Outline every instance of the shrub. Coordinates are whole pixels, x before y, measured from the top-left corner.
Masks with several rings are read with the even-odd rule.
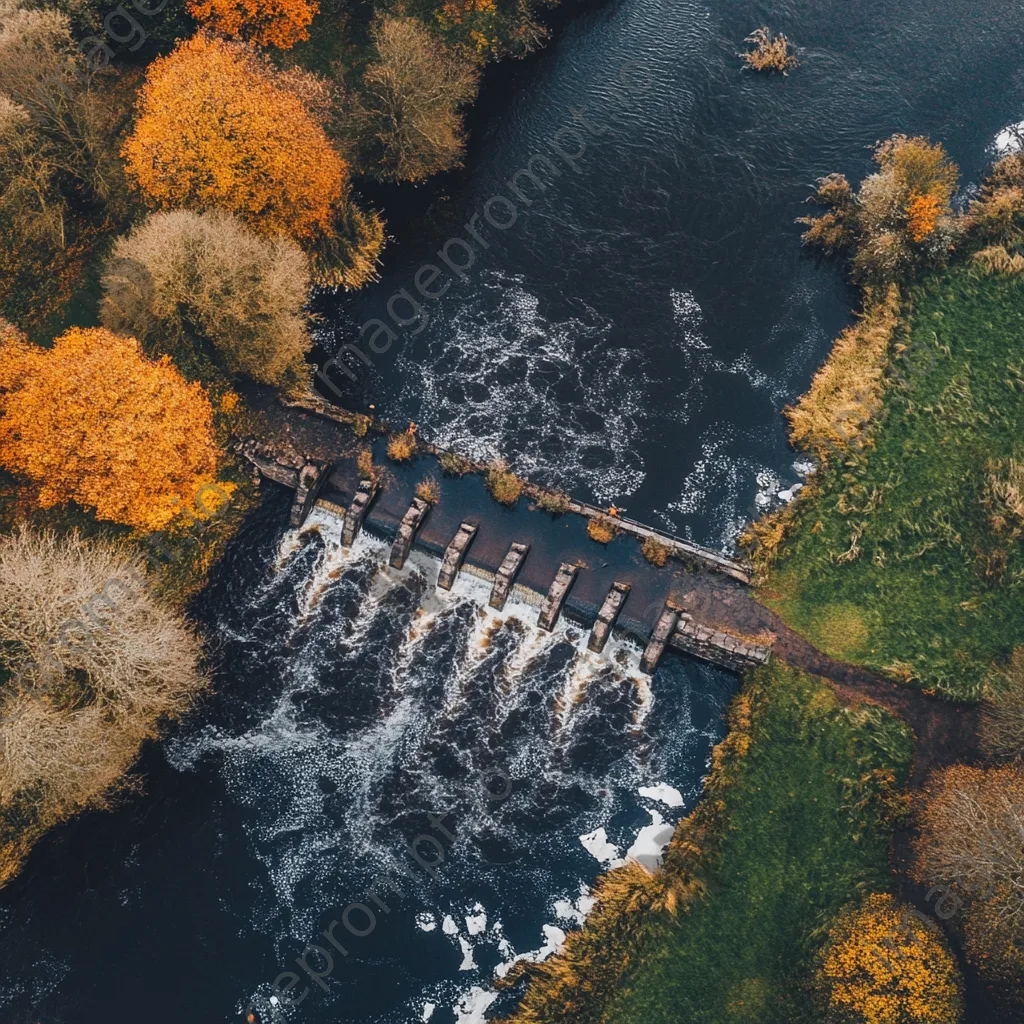
[[[381,253],[385,243],[384,222],[376,210],[364,211],[351,200],[340,207],[330,225],[325,228],[317,228],[304,245],[309,255],[313,280],[320,287],[357,289],[377,279]]]
[[[96,805],[129,767],[142,740],[155,734],[161,718],[180,713],[204,682],[198,667],[201,644],[184,622],[156,602],[133,557],[124,548],[81,540],[76,534],[62,538],[23,530],[0,539],[0,645],[3,666],[11,672],[0,709],[0,815],[26,803],[35,834],[85,805]],[[12,875],[33,837],[3,829],[0,852],[0,882]]]
[[[739,53],[749,68],[758,71],[774,71],[787,75],[789,70],[798,66],[798,62],[791,50],[791,44],[785,35],[772,33],[766,26],[755,30],[743,41],[753,45],[753,49]]]
[[[504,460],[495,460],[488,468],[486,479],[486,485],[491,494],[499,503],[510,506],[515,505],[523,490],[523,481],[511,472]]]
[[[443,452],[438,456],[438,460],[443,473],[450,476],[460,477],[468,473],[473,469],[472,464],[469,460],[458,454],[453,452]]]
[[[212,345],[229,369],[266,383],[282,384],[302,367],[310,341],[303,311],[309,288],[307,261],[294,242],[282,237],[263,239],[249,230],[232,215],[219,210],[201,214],[186,211],[154,214],[116,243],[103,275],[102,323],[113,331],[132,334],[158,347],[165,337],[185,341],[193,330]]]
[[[874,158],[880,170],[864,179],[855,195],[842,175],[831,175],[820,180],[813,201],[829,208],[822,216],[800,219],[808,228],[803,237],[804,243],[819,248],[827,255],[851,249],[854,277],[864,283],[885,283],[908,278],[920,269],[944,264],[962,228],[953,216],[950,202],[957,184],[958,170],[941,145],[930,143],[926,138],[895,135],[876,147]]]
[[[385,181],[418,181],[461,164],[465,139],[459,108],[474,98],[479,81],[475,65],[455,55],[418,21],[410,17],[383,17],[375,23],[370,34],[378,59],[365,70],[361,88],[354,98],[353,123],[362,166]]]
[[[648,561],[656,566],[662,567],[667,563],[672,551],[671,547],[652,536],[647,536],[643,541],[641,550],[644,556]]]
[[[407,461],[415,455],[418,447],[415,425],[411,424],[406,431],[391,436],[387,448],[387,456],[394,461]]]
[[[590,538],[598,543],[607,544],[617,536],[619,529],[617,525],[612,519],[601,516],[594,516],[587,521],[587,532]]]
[[[534,49],[546,38],[547,32],[535,19],[531,3],[527,0],[443,0],[434,15],[437,27],[465,60],[478,63],[490,58],[509,56],[522,56]]]
[[[123,147],[127,173],[151,206],[166,209],[187,206],[200,211],[220,207],[233,213],[267,236],[283,232],[301,240],[328,228],[342,199],[346,183],[346,164],[330,145],[323,130],[294,93],[276,82],[273,72],[244,46],[200,34],[179,44],[171,54],[153,61],[138,99],[135,129]]]
[[[997,761],[1011,761],[1024,759],[1024,649],[1017,648],[1009,665],[1005,670],[995,672],[989,682],[987,699],[983,705],[980,726],[981,747],[989,757]]]
[[[542,510],[553,515],[559,515],[564,513],[568,510],[570,503],[570,499],[568,495],[560,491],[551,491],[543,490],[536,499],[536,506]]]
[[[43,509],[71,499],[94,510],[97,517],[151,531],[167,527],[194,499],[202,487],[213,482],[219,454],[214,437],[212,407],[202,386],[188,383],[166,359],[147,361],[136,339],[117,336],[106,329],[70,329],[57,339],[50,350],[35,347],[18,338],[6,340],[0,353],[0,465],[26,476],[36,484],[36,499]]]
[[[418,483],[415,490],[415,495],[422,500],[431,504],[437,504],[440,500],[441,495],[439,482],[433,476],[428,476]]]
[[[916,915],[912,907],[902,906],[889,894],[870,894],[862,906],[845,911],[830,932],[828,942],[822,953],[817,983],[825,1004],[826,1021],[839,1024],[957,1024],[962,1010],[962,983],[954,960],[943,942],[936,926]]]
[[[317,0],[188,0],[187,11],[201,24],[219,34],[240,38],[258,45],[288,48],[309,38],[308,26],[320,8]]]

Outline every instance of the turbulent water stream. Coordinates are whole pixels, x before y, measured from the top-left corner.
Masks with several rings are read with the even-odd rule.
[[[265,1018],[311,1023],[481,1020],[496,968],[522,955],[540,956],[583,916],[596,872],[630,848],[641,857],[695,801],[734,678],[669,654],[649,682],[637,673],[638,651],[622,641],[594,660],[571,623],[541,635],[533,606],[511,603],[500,616],[485,608],[486,584],[465,574],[449,596],[434,591],[436,566],[415,556],[401,573],[386,570],[383,543],[365,536],[347,556],[336,547],[337,523],[318,517],[301,534],[285,529],[287,496],[274,490],[232,547],[194,611],[210,641],[215,690],[140,763],[140,787],[109,812],[84,815],[41,842],[20,878],[0,892],[0,1022],[237,1021],[251,1003]],[[359,323],[387,315],[387,302],[487,201],[582,108],[605,128],[507,230],[491,229],[466,276],[429,307],[429,323],[375,358],[365,385],[348,396],[474,455],[503,455],[532,476],[715,545],[729,545],[744,520],[798,480],[779,412],[806,384],[854,301],[837,274],[801,255],[795,220],[814,177],[838,169],[857,179],[870,169],[869,144],[900,129],[944,140],[969,181],[976,178],[1001,130],[1024,117],[1021,4],[794,0],[767,9],[755,3],[625,0],[563,12],[550,47],[523,63],[492,70],[477,110],[466,170],[424,188],[382,195],[393,236],[381,283],[353,297],[322,299],[325,345],[356,338]],[[744,35],[766,20],[799,43],[801,67],[785,80],[742,74],[734,53]],[[268,1002],[283,971],[295,973],[294,1007]],[[646,87],[623,100],[621,68],[641,68]]]

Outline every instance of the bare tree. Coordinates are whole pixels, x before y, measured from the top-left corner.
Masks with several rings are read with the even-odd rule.
[[[352,121],[363,164],[379,178],[392,181],[420,181],[437,172],[460,165],[464,150],[465,138],[459,107],[474,98],[479,83],[476,65],[447,48],[416,19],[404,17],[382,17],[373,26],[372,37],[379,59],[367,68],[352,111]]]
[[[1013,766],[986,770],[956,765],[941,771],[936,778],[934,788],[922,811],[920,835],[917,848],[916,873],[921,880],[932,884],[953,886],[963,894],[981,896],[996,918],[1020,932],[1024,926],[1024,768]]]
[[[267,239],[256,235],[229,213],[178,211],[152,214],[129,235],[118,240],[103,275],[102,321],[109,329],[134,335],[160,348],[168,339],[180,341],[195,333],[213,345],[229,369],[268,383],[281,384],[297,374],[311,343],[303,310],[309,291],[308,261],[294,242],[283,237]]]
[[[134,756],[140,740],[155,733],[162,718],[182,712],[205,680],[199,669],[200,643],[195,634],[178,616],[158,603],[129,550],[105,543],[83,541],[77,534],[62,537],[23,529],[0,540],[0,664],[10,672],[0,699],[0,807],[29,785],[43,792],[43,805],[57,815],[96,796],[114,782]]]
[[[982,747],[988,756],[997,761],[1014,761],[1024,760],[1024,649],[1018,649],[1014,654],[1009,666],[990,680],[990,695],[983,704],[981,720],[981,735]]]

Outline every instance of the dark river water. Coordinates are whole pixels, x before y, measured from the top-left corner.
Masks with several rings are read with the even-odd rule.
[[[734,678],[669,654],[648,685],[636,671],[637,650],[617,641],[604,660],[587,659],[571,625],[543,637],[532,626],[536,610],[511,604],[500,617],[482,608],[483,584],[466,577],[442,600],[426,560],[397,575],[383,570],[383,544],[366,536],[346,558],[329,540],[336,526],[316,519],[301,537],[285,529],[287,496],[273,491],[232,548],[194,612],[210,640],[215,690],[140,763],[140,787],[110,812],[87,814],[50,835],[33,853],[22,876],[0,892],[0,1022],[90,1024],[238,1021],[251,1004],[265,1021],[479,1022],[497,967],[519,955],[542,956],[586,910],[589,887],[601,866],[693,807]],[[478,108],[465,170],[424,188],[381,193],[392,235],[380,283],[353,297],[321,300],[324,345],[360,341],[359,326],[374,318],[409,321],[345,397],[472,455],[502,456],[531,476],[715,546],[729,547],[743,522],[799,479],[779,410],[804,389],[855,300],[837,272],[802,255],[794,222],[815,177],[839,169],[856,180],[870,169],[870,144],[897,131],[928,134],[946,143],[968,181],[976,180],[1001,129],[1024,119],[1024,6],[1018,3],[887,2],[625,2],[561,11],[553,42],[527,61],[491,70]],[[745,74],[734,55],[746,33],[767,22],[799,44],[801,67],[784,80]],[[425,264],[441,264],[434,291],[450,276],[436,250],[464,268],[442,297],[411,306]],[[551,161],[542,189],[514,176],[538,153]],[[297,1005],[271,1004],[275,978]]]

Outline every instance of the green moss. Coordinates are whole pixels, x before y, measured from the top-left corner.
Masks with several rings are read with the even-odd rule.
[[[805,984],[813,968],[813,958],[832,915],[860,891],[888,889],[888,830],[883,823],[878,795],[904,779],[912,756],[912,739],[904,724],[876,707],[851,712],[840,707],[826,683],[796,670],[779,665],[755,672],[739,700],[750,700],[749,742],[734,739],[724,767],[730,783],[712,786],[697,814],[713,814],[710,894],[673,920],[666,917],[601,1019],[618,1024],[747,1024],[791,1024],[814,1017]]]
[[[1019,280],[976,276],[958,267],[931,278],[913,293],[908,350],[894,355],[881,420],[874,426],[868,447],[826,471],[803,503],[797,525],[782,544],[779,560],[761,597],[823,650],[959,699],[977,699],[988,667],[1024,641],[1024,548],[1006,532],[995,530],[983,499],[989,464],[1024,455],[1024,288]]]

